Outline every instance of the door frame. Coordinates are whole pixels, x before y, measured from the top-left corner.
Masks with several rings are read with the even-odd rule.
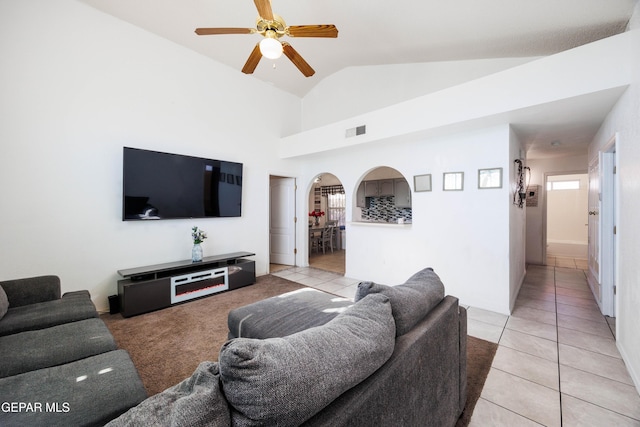
[[[547,236],[548,204],[547,184],[549,176],[577,175],[581,175],[588,174],[588,170],[576,170],[572,171],[568,171],[546,172],[544,174],[543,191],[544,196],[543,200],[542,225],[542,237],[543,235],[542,250],[543,262],[545,266],[547,262]]]

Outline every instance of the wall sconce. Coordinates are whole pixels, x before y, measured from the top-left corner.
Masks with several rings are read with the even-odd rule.
[[[513,204],[523,209],[527,195],[526,193],[526,189],[528,186],[530,178],[530,168],[525,166],[521,159],[516,159],[514,162],[516,166],[516,188],[514,192]]]

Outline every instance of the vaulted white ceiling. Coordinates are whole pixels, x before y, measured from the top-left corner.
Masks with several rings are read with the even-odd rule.
[[[286,38],[289,42],[317,72],[307,79],[284,56],[274,61],[262,58],[253,76],[301,98],[323,79],[347,67],[488,58],[546,56],[623,32],[631,16],[637,0],[459,0],[453,3],[434,0],[385,1],[323,0],[272,0],[273,11],[284,18],[288,25],[335,24],[339,31],[338,38]],[[79,0],[84,3],[216,60],[240,71],[254,46],[262,38],[259,34],[198,36],[193,31],[198,27],[230,27],[253,28],[258,14],[253,0]],[[551,138],[578,141],[584,149],[584,139],[592,137],[610,108],[612,100],[591,108],[582,107],[583,117],[566,117],[555,115],[547,128],[557,135],[540,136],[543,129],[538,122],[520,129],[529,144]]]

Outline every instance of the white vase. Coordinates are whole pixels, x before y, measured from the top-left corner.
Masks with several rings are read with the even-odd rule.
[[[192,262],[201,262],[203,258],[203,251],[201,246],[199,243],[195,243],[192,249]]]

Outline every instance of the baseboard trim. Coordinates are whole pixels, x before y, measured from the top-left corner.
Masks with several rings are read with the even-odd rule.
[[[640,394],[640,377],[639,373],[635,370],[633,365],[630,363],[630,359],[627,354],[624,348],[616,338],[616,346],[624,362],[628,372],[635,386],[637,392]]]

